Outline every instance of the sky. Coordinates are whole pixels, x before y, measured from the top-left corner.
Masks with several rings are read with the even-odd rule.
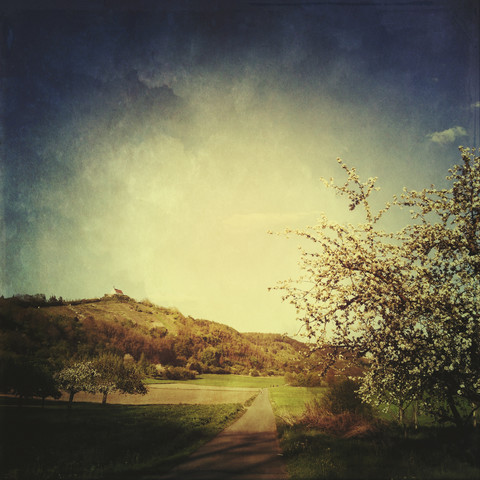
[[[463,0],[411,1],[188,1],[6,0],[1,10],[0,105],[0,202],[0,295],[44,293],[70,299],[100,297],[116,288],[138,300],[145,299],[191,316],[227,324],[238,330],[295,334],[300,327],[291,306],[282,302],[278,292],[267,290],[281,280],[296,276],[299,257],[296,239],[267,234],[314,224],[323,212],[334,221],[349,222],[348,203],[325,188],[319,177],[345,179],[336,157],[355,167],[363,178],[379,176],[378,202],[386,201],[405,186],[417,190],[432,184],[444,186],[448,168],[461,161],[457,146],[479,147],[480,102],[479,87],[479,2]],[[393,215],[392,228],[401,222]]]

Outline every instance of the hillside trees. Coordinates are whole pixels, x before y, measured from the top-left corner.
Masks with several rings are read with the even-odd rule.
[[[174,349],[174,342],[172,337],[167,335],[159,337],[142,332],[134,328],[90,316],[85,318],[82,325],[86,338],[86,343],[91,346],[89,356],[106,352],[121,354],[130,353],[134,358],[139,359],[143,356],[152,363],[175,364],[176,360],[176,355]]]
[[[58,371],[72,362],[94,358],[105,353],[122,356],[128,354],[141,365],[141,370],[147,375],[159,375],[155,365],[160,364],[165,367],[184,368],[201,373],[229,373],[246,374],[256,368],[260,374],[283,374],[286,368],[299,371],[300,360],[298,354],[305,346],[286,337],[263,334],[242,334],[228,326],[206,320],[199,320],[184,316],[178,312],[160,307],[149,307],[145,310],[145,305],[111,298],[83,300],[59,304],[46,304],[38,308],[25,301],[19,302],[17,298],[0,299],[0,356],[8,353],[29,362],[47,365],[53,371]]]
[[[0,352],[8,352],[25,358],[34,359],[44,363],[52,362],[57,365],[61,365],[65,359],[81,352],[85,347],[85,339],[82,327],[79,322],[60,315],[50,315],[40,308],[25,307],[5,299],[0,299]]]
[[[363,209],[364,223],[343,225],[322,217],[317,225],[303,230],[286,230],[311,242],[312,249],[301,248],[302,277],[280,282],[276,288],[284,291],[283,298],[295,306],[310,338],[315,339],[319,347],[327,344],[332,348],[332,362],[335,353],[346,351],[371,358],[371,365],[363,379],[360,392],[364,400],[373,403],[385,402],[396,404],[402,409],[415,400],[440,420],[451,421],[458,425],[464,424],[480,404],[480,159],[475,150],[460,147],[462,163],[453,167],[448,178],[450,188],[438,189],[432,186],[419,192],[406,190],[377,212],[372,208],[370,196],[376,190],[374,177],[362,183],[356,171],[337,160],[348,176],[344,185],[324,182],[339,194],[348,198],[350,210]],[[397,207],[409,207],[411,217],[410,223],[396,233],[382,230],[382,220]]]

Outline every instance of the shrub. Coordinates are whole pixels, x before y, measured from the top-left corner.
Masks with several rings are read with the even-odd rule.
[[[167,367],[165,370],[165,378],[172,380],[182,380],[195,379],[195,372],[186,368],[182,367]]]
[[[285,375],[285,382],[291,386],[310,387],[322,386],[323,384],[321,376],[315,372],[298,373],[287,372]]]
[[[325,394],[319,399],[307,404],[304,413],[300,419],[300,423],[311,428],[317,428],[329,434],[344,438],[363,437],[377,435],[380,431],[382,426],[381,422],[373,417],[371,407],[363,403],[355,391],[359,388],[357,382],[349,379],[344,380],[333,384]]]
[[[204,365],[200,362],[194,359],[194,358],[190,358],[186,366],[186,368],[195,373],[195,372],[199,374],[203,373],[204,369]]]
[[[383,431],[383,423],[372,416],[368,416],[349,411],[345,411],[338,413],[333,413],[320,402],[316,401],[307,404],[299,423],[310,428],[316,428],[321,430],[328,434],[344,438],[360,438],[377,436]]]
[[[359,386],[358,382],[350,379],[346,379],[333,384],[322,398],[321,403],[325,410],[330,412],[333,414],[340,414],[346,412],[368,417],[372,415],[371,407],[363,402],[357,393]]]
[[[203,372],[201,373],[212,374],[230,374],[230,369],[228,368],[219,367],[211,366],[204,366],[203,368]]]

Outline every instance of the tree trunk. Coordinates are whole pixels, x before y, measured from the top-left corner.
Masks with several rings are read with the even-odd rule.
[[[418,402],[416,399],[413,404],[413,415],[414,429],[417,430],[418,428]]]
[[[461,417],[456,407],[455,403],[451,394],[447,394],[447,402],[452,413],[452,418],[455,424],[459,428],[463,426],[463,422]]]
[[[75,392],[71,391],[70,391],[68,404],[68,408],[71,408],[73,401],[73,397],[74,399]]]
[[[403,406],[399,406],[398,418],[399,422],[403,428],[404,439],[405,438],[407,438],[407,429],[405,421],[405,409]]]
[[[106,392],[103,392],[102,405],[105,405],[107,401],[107,398],[108,392],[104,391]]]

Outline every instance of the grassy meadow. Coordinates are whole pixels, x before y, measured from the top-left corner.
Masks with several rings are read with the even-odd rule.
[[[459,431],[454,427],[435,425],[427,415],[419,415],[419,428],[414,430],[413,425],[408,428],[406,439],[404,430],[395,422],[397,411],[393,408],[387,413],[377,411],[375,416],[381,420],[381,427],[371,435],[346,438],[340,434],[326,433],[323,429],[305,425],[299,420],[307,403],[319,398],[327,390],[323,388],[285,387],[270,390],[270,396],[276,417],[279,436],[291,480],[326,479],[480,479],[480,433],[478,428],[467,431]],[[407,412],[407,417],[411,418],[411,412]]]
[[[270,390],[270,399],[276,415],[285,418],[294,418],[299,416],[303,413],[306,404],[320,397],[325,390],[325,387],[295,387],[284,385],[280,388]]]
[[[19,408],[14,399],[2,398],[0,402],[1,443],[0,476],[3,480],[38,479],[74,479],[135,478],[140,475],[165,472],[173,465],[185,458],[201,445],[212,438],[237,417],[243,409],[242,404],[206,405],[154,405],[136,406],[77,403],[69,410],[63,402],[49,402],[42,408],[39,402],[29,401]]]
[[[0,423],[2,427],[0,435],[0,479],[85,479],[118,478],[152,473],[159,474],[168,470],[217,434],[237,417],[244,410],[242,404],[200,405],[121,405],[86,403],[74,401],[71,412],[62,401],[47,401],[44,408],[37,399],[24,401],[22,407],[17,406],[18,400],[7,397],[0,397]],[[261,388],[275,387],[284,383],[283,377],[260,377],[205,374],[189,381],[153,380],[146,383],[188,383],[201,386]],[[244,405],[249,406],[253,398]]]
[[[268,388],[282,386],[286,383],[284,377],[276,376],[267,376],[269,377],[260,376],[256,377],[244,375],[203,374],[202,374],[191,380],[175,380],[151,379],[144,383],[150,384],[181,383],[186,383],[194,385],[203,386],[232,387],[230,388]]]
[[[43,409],[39,401],[28,401],[20,408],[14,398],[0,398],[1,447],[0,478],[7,480],[22,479],[128,479],[164,473],[218,433],[242,413],[244,406],[240,404],[204,405],[109,405],[75,402],[70,412],[64,402],[47,402]],[[386,413],[376,412],[381,427],[369,435],[348,437],[303,423],[301,419],[307,404],[321,397],[328,391],[326,387],[295,387],[287,385],[281,377],[256,377],[206,374],[188,382],[195,385],[260,388],[268,388],[277,423],[279,437],[290,478],[294,480],[321,479],[480,479],[480,437],[478,429],[460,432],[453,427],[438,427],[425,415],[419,415],[419,429],[409,426],[407,438],[395,420],[397,413],[393,408]]]

